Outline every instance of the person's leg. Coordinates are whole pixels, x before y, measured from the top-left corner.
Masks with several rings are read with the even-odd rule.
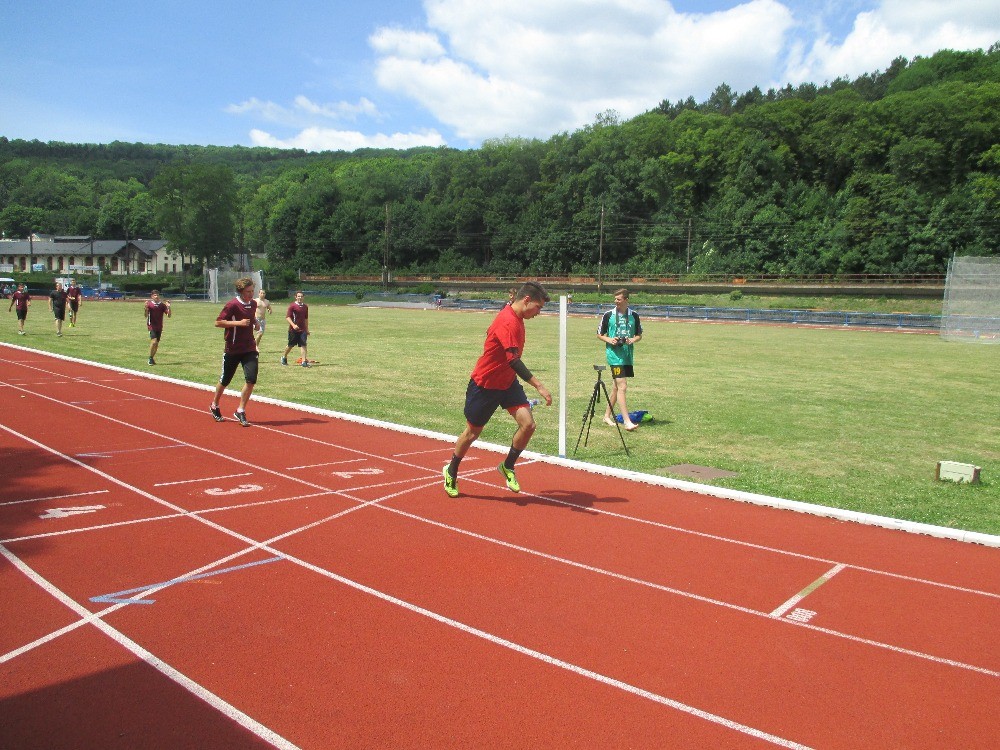
[[[245,413],[246,407],[251,397],[255,384],[256,383],[245,383],[240,395],[240,402],[237,411]]]
[[[634,430],[637,426],[631,420],[627,406],[626,400],[627,384],[628,379],[623,377],[615,380],[617,391],[617,401],[623,421],[624,426],[626,430]]]
[[[149,357],[150,363],[152,363],[158,348],[159,340],[158,336],[150,339]]]
[[[615,426],[615,418],[612,409],[612,405],[618,403],[618,386],[619,380],[612,378],[608,396],[610,403],[605,402],[605,409],[604,422],[610,426]]]

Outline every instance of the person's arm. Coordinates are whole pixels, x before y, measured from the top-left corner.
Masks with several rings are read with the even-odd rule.
[[[611,345],[615,345],[615,340],[607,336],[609,316],[606,314],[602,316],[598,329],[597,338],[604,343]]]
[[[170,301],[164,301],[164,302],[166,309],[166,314],[169,319],[172,315],[171,306],[169,302]]]
[[[519,357],[514,359],[510,360],[509,364],[516,374],[523,380],[535,388],[545,401],[547,406],[551,406],[552,402],[552,398],[551,394],[540,380],[530,372]]]
[[[635,335],[627,340],[626,338],[626,343],[630,344],[634,344],[638,342],[642,339],[642,327],[638,316],[634,312],[635,322]]]

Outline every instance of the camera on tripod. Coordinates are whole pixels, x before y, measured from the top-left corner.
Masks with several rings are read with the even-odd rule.
[[[607,366],[605,365],[601,365],[595,364],[594,366],[593,364],[593,369],[599,372],[603,371],[605,370]]]

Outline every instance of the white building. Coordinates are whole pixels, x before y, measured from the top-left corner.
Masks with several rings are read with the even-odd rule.
[[[0,240],[0,272],[29,272],[33,270],[69,274],[77,267],[95,267],[108,274],[117,275],[165,272],[170,273],[182,271],[181,260],[177,255],[171,254],[166,240],[96,240],[90,237],[65,237],[37,234],[33,234],[27,240]]]

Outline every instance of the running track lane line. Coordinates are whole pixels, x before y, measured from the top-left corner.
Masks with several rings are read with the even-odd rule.
[[[32,581],[79,616],[87,624],[91,624],[116,643],[132,653],[153,668],[178,684],[222,714],[242,727],[281,750],[300,750],[296,745],[257,721],[157,657],[103,620],[100,615],[91,613],[24,563],[4,546],[0,544],[0,554]]]
[[[542,653],[377,590],[250,539],[219,525],[197,519],[252,545],[253,549],[264,550],[313,572],[410,611],[529,657],[693,716],[781,747],[797,750],[811,750],[809,747],[740,723]],[[91,613],[35,572],[1,544],[0,553],[45,590],[81,616],[81,620],[36,641],[39,645],[84,624],[93,624],[119,643],[234,720],[283,750],[295,746],[194,682],[103,621],[103,616],[129,604],[121,603],[97,613]],[[22,435],[21,438],[49,451],[151,499],[156,500],[154,496]],[[139,589],[142,595],[149,595],[171,583],[167,582],[158,586]],[[28,646],[0,657],[2,663],[27,650]],[[258,732],[255,726],[269,733],[284,745]],[[229,557],[237,556],[252,550],[243,550]],[[382,499],[365,503],[375,506]],[[336,515],[357,510],[352,507]],[[254,726],[241,723],[240,716]],[[314,526],[329,520],[325,519],[309,525]],[[0,424],[0,428],[12,433],[9,428]],[[172,505],[165,500],[157,500],[165,505]]]
[[[650,525],[678,532],[798,558],[835,565],[839,565],[839,561],[702,532],[646,519],[624,515],[598,508],[590,508],[589,511],[623,520]],[[392,457],[369,453],[356,448],[298,434],[263,425],[254,425],[254,427],[281,435],[338,449],[409,468],[430,471],[424,467]],[[845,564],[851,569],[878,575],[994,598],[1000,598],[1000,594],[972,589],[858,565]],[[161,400],[82,377],[74,377],[74,380],[132,396],[138,396],[150,401],[196,412],[202,414],[202,410]],[[80,407],[74,407],[89,414],[125,425],[158,437],[173,439],[165,435]],[[237,459],[229,459],[280,477],[305,482],[300,479]],[[525,496],[538,498],[570,507],[576,507],[564,500],[523,492]],[[66,405],[62,402],[23,388],[28,393]],[[183,443],[188,447],[212,453],[209,449],[193,444]],[[487,468],[464,475],[467,479],[480,473],[490,473]],[[177,385],[192,385],[184,382],[167,381]],[[354,488],[349,488],[333,492],[350,492]],[[50,372],[41,368],[29,365],[33,369]],[[295,405],[280,404],[291,408]],[[535,463],[541,459],[529,459]],[[81,364],[98,366],[85,362]]]
[[[804,627],[832,636],[951,666],[976,672],[995,677],[1000,677],[1000,673],[989,669],[908,649],[888,643],[872,640],[788,618],[772,618],[793,626]],[[599,509],[591,509],[595,512],[634,522],[643,523],[740,545],[805,559],[827,562],[834,565],[841,564],[834,561],[779,549],[690,530],[644,519],[621,515]],[[964,592],[996,598],[1000,595],[979,591],[858,566],[844,565],[847,567],[876,574]],[[296,437],[323,445],[335,447],[424,471],[429,471],[422,467],[368,453],[348,447],[313,438],[304,437],[272,428],[262,428],[289,437]],[[659,587],[672,593],[691,598],[699,599],[721,606],[734,609],[758,616],[771,617],[768,613],[760,612],[725,602],[710,599],[667,587]],[[400,513],[404,512],[378,505],[384,498],[366,502],[346,494],[352,490],[328,490],[333,494],[337,494],[363,504],[340,512],[337,516],[358,510],[370,504],[385,510]],[[81,411],[155,436],[167,438],[168,436],[106,415],[76,406],[71,406]],[[506,546],[510,546],[528,553],[549,557],[544,553],[455,528],[454,531]],[[99,473],[126,487],[177,510],[182,510],[143,491],[84,464],[80,464],[88,469]],[[550,557],[554,560],[615,577],[627,578],[619,574],[561,558]],[[255,467],[259,470],[306,484],[319,489],[327,489],[304,480],[289,477],[277,471],[260,467]],[[217,456],[222,455],[203,447],[181,441],[186,446]],[[39,398],[57,403],[63,406],[70,406],[52,397],[27,391]],[[548,498],[530,493],[523,493],[529,496],[536,497],[567,505],[572,505],[554,498]],[[436,521],[405,513],[415,520],[437,525]],[[222,528],[215,524],[199,518],[195,512],[182,511],[216,528]],[[229,460],[249,466],[248,462],[228,456],[222,456]],[[658,587],[658,585],[636,579],[629,579],[641,584]],[[233,534],[249,544],[258,544],[239,535]],[[147,397],[151,401],[160,404],[174,404]],[[313,526],[333,519],[332,517],[315,522]],[[79,382],[95,384],[83,378],[75,378]],[[128,393],[112,386],[99,385],[110,389]],[[474,474],[490,472],[490,469],[479,469]],[[439,480],[435,479],[426,486],[437,484]],[[63,455],[51,448],[45,448],[59,455]],[[192,407],[175,406],[197,411]],[[286,536],[302,530],[295,530]],[[409,490],[420,489],[412,486]]]

